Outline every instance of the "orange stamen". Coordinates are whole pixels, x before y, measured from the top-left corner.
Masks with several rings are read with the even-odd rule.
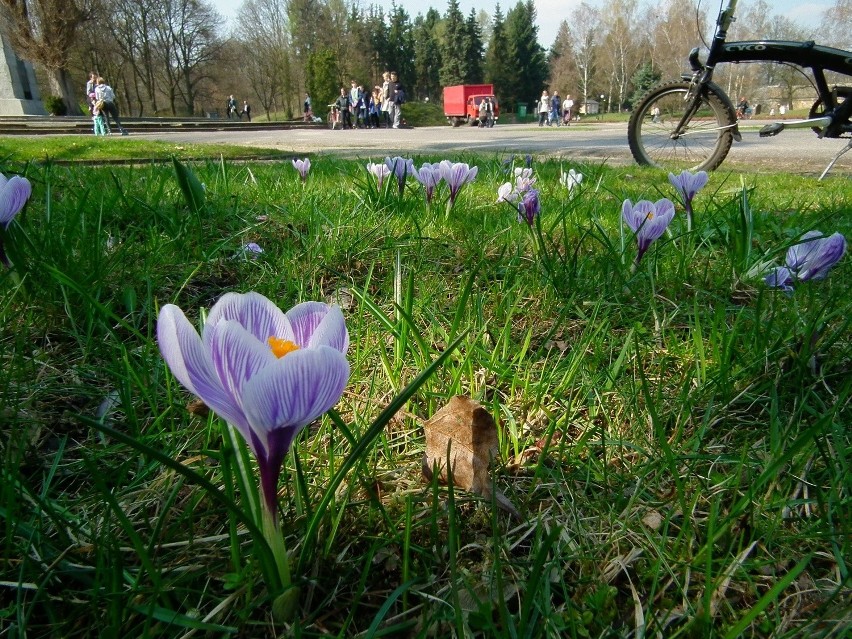
[[[267,340],[274,355],[278,358],[280,358],[294,351],[299,350],[299,346],[291,341],[271,336]]]

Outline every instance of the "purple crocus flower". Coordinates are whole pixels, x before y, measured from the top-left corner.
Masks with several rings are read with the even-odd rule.
[[[442,160],[440,164],[441,175],[446,182],[450,191],[449,202],[449,206],[452,207],[461,188],[464,184],[474,181],[478,172],[478,166],[471,167],[465,163],[453,163],[447,160]]]
[[[32,189],[30,182],[25,178],[18,176],[6,177],[0,172],[0,229],[5,231],[24,206],[31,195]],[[10,269],[12,265],[6,254],[3,243],[3,234],[0,234],[0,262],[6,267]]]
[[[295,169],[299,172],[302,182],[305,182],[311,165],[309,158],[305,158],[304,160],[297,159],[293,159],[292,163]]]
[[[498,189],[498,194],[497,203],[502,202],[506,202],[514,205],[517,202],[528,192],[532,189],[536,182],[536,178],[532,174],[532,169],[526,168],[514,168],[515,184],[508,182],[501,185]]]
[[[785,267],[775,267],[764,279],[766,285],[773,288],[779,288],[787,293],[793,293],[793,288],[792,284],[793,280],[791,272]]]
[[[829,270],[842,258],[846,251],[846,241],[844,236],[837,232],[830,236],[826,237],[819,231],[811,231],[804,234],[796,245],[791,246],[788,250],[785,261],[787,266],[798,281],[818,280],[823,279],[827,276]]]
[[[518,222],[525,222],[532,227],[535,222],[535,218],[539,215],[540,211],[539,191],[535,189],[528,189],[523,195],[521,200],[518,204]]]
[[[533,187],[538,179],[533,176],[533,172],[531,168],[516,168],[514,173],[515,175],[515,190],[521,195]]]
[[[413,160],[396,156],[392,158],[388,157],[385,158],[385,164],[392,174],[396,175],[400,197],[403,194],[407,175],[414,172],[414,167]]]
[[[442,178],[440,167],[438,164],[424,163],[419,170],[413,168],[412,173],[416,180],[424,186],[425,193],[427,204],[431,204],[434,194],[435,189],[440,182]]]
[[[708,181],[708,175],[704,170],[693,174],[685,170],[678,175],[671,173],[668,174],[668,179],[678,192],[683,202],[687,218],[687,229],[691,230],[692,226],[693,216],[692,200],[700,189],[704,187]]]
[[[381,192],[385,178],[391,174],[391,169],[384,164],[376,163],[369,163],[366,165],[368,172],[369,172],[376,177],[378,190]]]
[[[638,264],[652,242],[662,235],[672,220],[675,212],[673,203],[664,197],[655,203],[645,200],[639,200],[634,207],[629,199],[625,200],[622,207],[622,216],[624,221],[636,235],[638,246],[638,253],[634,264]]]
[[[243,246],[243,251],[247,256],[254,257],[264,252],[262,247],[258,244],[254,242],[249,242]]]
[[[792,282],[797,281],[801,282],[824,279],[827,275],[829,270],[842,258],[846,251],[846,241],[844,236],[837,232],[830,236],[826,237],[819,231],[809,231],[800,238],[799,242],[788,249],[785,260],[786,266],[773,269],[764,279],[768,287],[779,288],[788,293],[793,291]]]
[[[318,302],[304,302],[284,313],[267,298],[255,292],[245,294],[227,293],[211,308],[200,336],[179,307],[169,303],[161,308],[157,325],[158,346],[167,364],[180,383],[241,433],[257,460],[265,506],[274,522],[277,502],[277,485],[283,461],[299,431],[338,402],[349,378],[349,365],[346,359],[349,337],[340,308]]]
[[[22,209],[31,195],[32,189],[30,182],[25,178],[18,176],[14,176],[7,178],[0,172],[0,226],[6,229],[15,217]]]

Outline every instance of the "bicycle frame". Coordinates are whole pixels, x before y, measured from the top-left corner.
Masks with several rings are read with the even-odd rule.
[[[825,76],[825,71],[833,71],[852,77],[852,52],[820,45],[813,42],[767,40],[727,42],[727,32],[733,22],[738,0],[728,0],[728,5],[719,14],[716,31],[708,53],[707,62],[703,64],[698,60],[699,48],[694,48],[688,56],[693,73],[691,81],[701,89],[710,83],[716,66],[721,63],[731,63],[767,61],[791,64],[811,70],[820,100],[829,119],[821,124],[825,125],[824,137],[837,137],[842,133],[852,131],[849,122],[852,111],[852,98],[848,98],[841,103],[836,93],[830,88]],[[677,130],[683,128],[693,115],[688,108]]]

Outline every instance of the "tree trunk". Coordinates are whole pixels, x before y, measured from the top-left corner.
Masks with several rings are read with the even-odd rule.
[[[80,104],[81,100],[78,94],[85,93],[82,89],[79,92],[75,90],[71,76],[65,68],[58,69],[48,69],[48,76],[50,87],[52,93],[61,97],[66,106],[66,113],[70,116],[76,116],[82,113]]]

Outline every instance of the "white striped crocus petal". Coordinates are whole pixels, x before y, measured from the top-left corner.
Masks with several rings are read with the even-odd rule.
[[[17,214],[21,211],[32,193],[32,188],[28,179],[18,176],[14,176],[7,178],[2,174],[0,174],[0,225],[4,228],[8,227]]]
[[[431,203],[436,189],[442,178],[439,164],[424,163],[419,169],[412,168],[412,173],[416,180],[424,187],[427,203]]]
[[[293,159],[292,163],[294,167],[299,173],[302,181],[305,181],[311,166],[310,158],[305,158],[304,160],[298,159]]]
[[[474,181],[478,172],[478,166],[471,167],[466,163],[453,163],[448,160],[444,160],[439,163],[441,175],[449,187],[450,193],[450,202],[454,203],[459,191],[464,184]]]
[[[348,381],[349,367],[345,354],[350,342],[340,308],[317,302],[301,303],[285,313],[264,296],[254,292],[245,294],[227,293],[212,307],[200,336],[177,306],[165,305],[160,311],[157,328],[160,351],[177,380],[241,433],[258,461],[265,504],[274,516],[281,465],[296,435],[307,425],[337,403]]]
[[[629,199],[623,201],[622,216],[624,221],[636,235],[639,250],[636,261],[638,263],[653,241],[661,236],[673,219],[675,211],[673,203],[664,197],[655,203],[645,200],[640,200],[634,206]]]
[[[830,236],[826,237],[819,231],[811,231],[804,234],[797,243],[789,248],[786,257],[786,266],[795,276],[798,281],[803,281],[824,279],[827,275],[829,270],[842,258],[846,251],[846,241],[844,236],[837,232]]]
[[[376,177],[378,190],[381,191],[386,177],[391,174],[391,169],[383,163],[371,163],[366,164],[367,171]]]
[[[403,195],[407,175],[412,173],[414,169],[414,164],[412,159],[403,158],[399,156],[385,158],[385,164],[392,174],[396,175],[398,186],[399,194]]]
[[[787,293],[791,293],[793,290],[792,281],[792,276],[789,270],[785,267],[776,267],[769,272],[764,278],[766,285],[772,288],[778,288]]]
[[[708,181],[708,174],[704,171],[700,171],[694,174],[684,169],[680,174],[669,173],[668,178],[670,182],[675,188],[681,196],[685,202],[690,202],[694,198],[698,191],[706,185]]]

